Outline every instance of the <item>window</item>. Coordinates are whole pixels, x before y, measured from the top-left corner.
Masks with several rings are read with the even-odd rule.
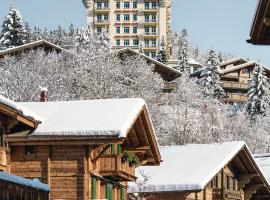
[[[157,45],[156,39],[152,39],[152,41],[151,39],[152,47],[156,47]]]
[[[116,27],[116,34],[120,34],[120,27]]]
[[[97,27],[97,32],[98,34],[102,33],[102,28],[101,27]]]
[[[133,42],[133,44],[134,46],[138,46],[139,44],[139,40],[138,39],[134,39]]]
[[[97,3],[97,8],[102,8],[102,3],[100,2]]]
[[[108,17],[109,19],[108,15],[105,15],[103,16],[105,21],[108,21]]]
[[[148,35],[149,35],[150,29],[149,27],[145,27],[145,34]]]
[[[121,18],[120,14],[117,14],[116,17],[116,21],[120,21]]]
[[[145,9],[148,10],[149,8],[149,2],[145,2]]]
[[[156,27],[152,27],[152,35],[156,35]]]
[[[152,15],[152,22],[156,22],[156,15]]]
[[[124,46],[129,46],[129,40],[124,40]]]
[[[149,47],[149,40],[145,40],[144,43],[145,43],[145,47]]]
[[[108,7],[108,2],[104,2],[104,8],[108,8],[109,6]]]
[[[137,21],[137,14],[133,14],[133,21]]]
[[[116,8],[119,9],[120,9],[120,2],[116,2]]]
[[[145,16],[145,22],[149,22],[149,15],[147,13]]]
[[[120,39],[116,40],[115,44],[117,45],[115,46],[120,46],[120,40],[118,40]]]
[[[36,153],[36,146],[25,146],[25,155],[35,155]]]
[[[102,21],[102,15],[97,15],[97,21]]]
[[[124,2],[124,8],[126,9],[130,8],[130,3],[128,2]]]
[[[151,57],[154,58],[156,57],[156,52],[151,52]]]
[[[128,34],[130,31],[129,32],[129,27],[124,27],[124,33]]]
[[[137,7],[137,2],[135,0],[133,3],[133,8],[136,9]]]
[[[137,27],[133,27],[133,33],[136,34],[137,34]]]
[[[157,8],[157,3],[156,2],[152,2],[152,8],[155,9]]]
[[[130,15],[128,14],[124,14],[124,19],[125,21],[129,21],[130,19]]]
[[[145,55],[149,57],[150,53],[149,52],[145,52]]]

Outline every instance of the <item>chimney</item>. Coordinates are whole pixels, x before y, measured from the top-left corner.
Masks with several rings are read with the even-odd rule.
[[[41,88],[40,98],[40,102],[47,102],[48,100],[48,89],[43,87],[44,88]]]

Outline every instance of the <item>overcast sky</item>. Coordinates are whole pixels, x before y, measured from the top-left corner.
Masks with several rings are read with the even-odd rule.
[[[198,45],[201,50],[205,52],[211,47],[219,51],[227,52],[239,57],[249,58],[261,61],[260,62],[270,66],[270,58],[269,54],[270,46],[254,46],[246,43],[246,41],[249,37],[250,28],[257,2],[256,0],[173,0],[173,8],[172,27],[173,31],[181,31],[184,27],[188,30],[190,42],[195,45]],[[77,26],[86,25],[86,17],[85,10],[80,0],[8,0],[1,0],[0,13],[1,20],[8,12],[10,6],[13,5],[20,10],[24,20],[27,20],[32,26],[36,25],[42,27],[54,28],[60,25],[67,27],[72,23]]]

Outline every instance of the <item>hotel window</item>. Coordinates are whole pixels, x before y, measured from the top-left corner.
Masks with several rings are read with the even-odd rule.
[[[156,47],[156,39],[151,39],[152,47]]]
[[[137,34],[137,27],[133,27],[133,33],[136,34]]]
[[[156,27],[152,27],[152,35],[156,35]]]
[[[102,33],[102,27],[97,27],[97,32],[98,34]]]
[[[133,21],[137,21],[137,14],[133,14]]]
[[[149,35],[150,29],[149,27],[145,27],[145,34],[148,35]]]
[[[152,15],[152,22],[156,22],[156,15]]]
[[[130,42],[129,44],[129,40],[124,40],[124,46],[129,46]]]
[[[120,9],[120,2],[116,2],[116,8],[119,9]]]
[[[149,57],[150,53],[149,52],[145,52],[145,55]]]
[[[126,9],[130,8],[130,3],[128,2],[124,2],[124,8]]]
[[[151,52],[151,57],[154,58],[156,57],[156,52]]]
[[[135,0],[133,3],[133,8],[136,9],[137,7],[137,2]]]
[[[102,15],[97,15],[97,21],[102,21]]]
[[[120,40],[118,40],[120,39],[116,40],[115,44],[117,45],[115,46],[120,46]]]
[[[145,47],[149,47],[149,40],[145,40],[144,43],[145,43]]]
[[[97,8],[102,8],[102,3],[101,2],[97,2]]]
[[[133,42],[133,46],[138,46],[139,44],[139,40],[138,39],[134,39]]]
[[[148,10],[149,8],[149,2],[145,2],[145,9]]]
[[[29,146],[25,146],[25,155],[29,156],[37,154],[36,153],[36,146],[31,146],[33,145]]]
[[[128,34],[130,31],[129,32],[129,27],[124,27],[124,33]]]
[[[155,9],[157,8],[157,3],[156,2],[152,2],[152,8]]]
[[[108,7],[108,2],[104,2],[104,8],[108,8],[109,6]]]
[[[120,21],[121,17],[120,13],[119,15],[118,13],[116,16],[116,21]]]
[[[108,17],[109,19],[108,15],[104,15],[104,17],[103,15],[104,21],[108,21]]]
[[[145,22],[149,22],[149,15],[147,13],[145,16]]]
[[[116,34],[120,34],[120,27],[116,27]]]
[[[124,17],[124,19],[125,21],[129,21],[130,19],[130,15],[129,14],[125,14]]]

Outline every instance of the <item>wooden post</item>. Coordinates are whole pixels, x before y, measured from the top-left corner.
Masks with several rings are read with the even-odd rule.
[[[97,178],[96,185],[96,199],[100,199],[101,197],[101,181],[98,179]]]
[[[84,151],[84,161],[83,159],[84,165],[84,182],[83,180],[84,186],[83,190],[84,200],[90,199],[89,198],[89,165],[88,161],[89,155],[89,150],[87,145],[86,144]]]
[[[47,165],[47,182],[50,187],[51,185],[51,177],[50,173],[51,169],[50,171],[51,165],[51,155],[52,147],[50,146],[48,146],[48,150]],[[50,198],[50,192],[49,194],[49,200]]]

